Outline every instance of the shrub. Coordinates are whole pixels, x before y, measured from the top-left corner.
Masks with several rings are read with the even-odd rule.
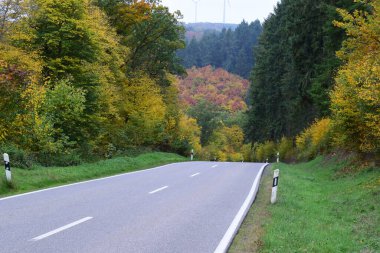
[[[266,141],[265,143],[257,144],[255,144],[254,149],[254,155],[253,160],[256,161],[261,162],[265,162],[268,158],[268,162],[273,161],[275,160],[276,152],[276,144],[272,141]]]
[[[40,164],[44,166],[60,166],[64,167],[69,166],[73,166],[78,165],[82,163],[82,161],[78,152],[72,152],[64,154],[54,154],[42,152],[41,152],[37,154],[37,159]]]
[[[318,155],[327,152],[330,148],[332,131],[331,130],[331,119],[325,118],[317,121],[308,128],[306,129],[300,134],[296,138],[296,144],[298,155],[298,159],[305,160],[309,160],[316,157]]]
[[[232,152],[233,153],[229,153],[227,156],[227,160],[229,161],[236,162],[241,162],[243,159],[243,155],[242,153]]]
[[[280,142],[278,146],[278,151],[280,155],[280,161],[285,161],[287,162],[295,160],[295,149],[293,144],[293,140],[290,138],[282,137]]]
[[[251,162],[249,161],[253,161],[253,153],[252,146],[249,144],[244,144],[241,149],[242,154],[244,161]]]
[[[12,167],[13,166],[19,168],[27,169],[32,167],[34,160],[33,156],[25,151],[13,145],[5,145],[5,144],[0,146],[0,149],[1,157],[3,153],[7,153],[10,157],[10,162]]]

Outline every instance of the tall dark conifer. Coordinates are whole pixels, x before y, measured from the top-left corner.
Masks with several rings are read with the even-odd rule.
[[[294,136],[306,127],[317,118],[329,115],[329,93],[332,87],[334,75],[340,64],[334,53],[339,49],[344,38],[344,33],[333,26],[332,21],[337,18],[336,8],[354,9],[358,5],[349,0],[336,1],[324,0],[320,1],[308,0],[284,0],[275,7],[274,14],[270,15],[264,24],[264,31],[255,50],[256,62],[251,79],[252,81],[250,96],[251,109],[249,111],[249,123],[246,130],[251,141],[278,140],[283,136]]]

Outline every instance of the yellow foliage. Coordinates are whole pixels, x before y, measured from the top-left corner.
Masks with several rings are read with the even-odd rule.
[[[330,140],[331,134],[331,120],[327,118],[323,118],[323,119],[315,121],[316,122],[306,129],[296,137],[296,145],[298,152],[299,158],[304,158],[309,159],[313,157],[322,152],[326,151],[329,147]]]
[[[276,145],[273,141],[267,141],[264,143],[257,143],[254,145],[254,149],[253,160],[256,161],[260,162],[264,162],[268,159],[269,162],[273,161],[275,158],[277,152]]]
[[[228,158],[225,152],[224,152],[220,150],[218,151],[217,152],[217,160],[223,162],[227,161],[228,159]]]
[[[200,138],[201,132],[200,128],[197,123],[196,119],[189,117],[185,115],[182,115],[180,119],[179,125],[180,133],[180,139],[183,140],[187,140],[191,146],[194,150],[196,154],[200,154],[202,150],[202,148],[200,142]]]
[[[162,138],[161,134],[164,126],[166,109],[162,96],[160,93],[160,89],[155,82],[146,76],[131,79],[125,82],[123,93],[123,112],[126,122],[127,137],[131,140],[133,144],[137,145],[158,143]]]
[[[230,127],[225,126],[214,131],[210,138],[210,143],[214,145],[220,149],[227,151],[227,152],[240,151],[241,148],[243,144],[244,139],[244,135],[243,131],[239,126],[235,125],[234,125]]]
[[[104,121],[115,123],[109,119],[119,120],[119,106],[121,99],[121,83],[125,80],[125,76],[120,66],[124,65],[124,58],[127,53],[128,55],[128,50],[119,43],[119,38],[114,28],[108,23],[108,19],[105,13],[103,12],[89,0],[85,0],[86,8],[87,13],[83,22],[84,22],[93,35],[93,42],[98,48],[96,58],[97,56],[97,61],[84,65],[85,72],[91,73],[98,78],[100,84],[96,91],[99,93],[99,106],[103,109],[99,112]]]
[[[293,145],[293,140],[290,138],[282,137],[280,142],[278,146],[278,151],[280,155],[280,160],[283,161],[288,161],[293,160],[295,155],[295,151]]]
[[[243,155],[243,154],[235,152],[232,152],[228,154],[228,161],[236,162],[240,162],[244,160]]]
[[[241,153],[242,153],[243,160],[248,162],[253,161],[253,156],[252,158],[253,152],[252,148],[250,144],[244,144],[241,149]]]
[[[345,29],[349,38],[344,42],[343,48],[336,54],[347,63],[340,70],[336,78],[336,86],[331,95],[332,105],[332,116],[335,135],[334,136],[335,144],[339,147],[351,150],[363,152],[379,152],[380,148],[380,15],[380,1],[374,1],[369,4],[372,6],[372,14],[364,13],[356,11],[353,15],[343,10],[338,10],[343,18],[343,22],[334,22],[337,26]]]

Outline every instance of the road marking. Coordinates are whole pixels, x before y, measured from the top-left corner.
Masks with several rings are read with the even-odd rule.
[[[87,221],[93,218],[94,217],[87,217],[85,218],[84,218],[66,225],[49,232],[42,235],[36,237],[30,240],[31,241],[38,241],[43,239],[60,232],[75,226]]]
[[[190,177],[194,177],[198,175],[200,175],[199,171],[198,173],[196,173],[190,176]]]
[[[251,189],[243,204],[230,225],[219,244],[215,250],[214,253],[226,253],[232,241],[238,230],[255,198],[258,190],[259,184],[263,171],[267,165],[270,165],[267,163],[262,166],[259,171],[254,181]]]
[[[218,166],[219,165],[213,165],[212,168],[214,168]]]
[[[83,181],[82,182],[74,183],[69,184],[40,190],[24,193],[11,196],[2,198],[0,198],[0,201],[21,197],[29,195],[43,192],[62,188],[89,183],[114,178],[131,175],[134,174],[146,172],[158,169],[172,165],[181,163],[179,162],[175,163],[173,163],[161,166],[143,170],[131,172],[124,173],[112,176],[109,176],[101,178]]]
[[[149,192],[149,194],[153,194],[157,192],[161,191],[169,187],[167,186],[163,186],[165,187],[162,187],[153,191]]]

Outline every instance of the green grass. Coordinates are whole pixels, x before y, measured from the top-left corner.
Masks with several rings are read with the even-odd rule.
[[[295,165],[287,165],[283,164],[275,165],[273,169],[280,168],[280,175],[278,193],[278,202],[274,205],[269,204],[270,192],[265,192],[266,200],[260,208],[264,211],[255,212],[255,203],[251,211],[260,224],[256,225],[262,235],[256,248],[251,247],[246,250],[235,250],[246,246],[239,245],[233,246],[231,252],[316,252],[360,252],[365,253],[380,252],[380,169],[376,168],[359,170],[351,168],[346,162],[326,161],[321,157],[311,162]],[[237,236],[248,237],[250,232],[244,226],[245,221]],[[245,240],[235,243],[248,245]]]
[[[181,162],[187,159],[176,154],[166,153],[154,152],[152,153],[143,154],[136,157],[120,157],[112,159],[100,161],[95,163],[88,163],[77,166],[67,167],[36,167],[30,170],[12,168],[12,184],[8,184],[5,180],[5,173],[4,169],[0,169],[0,176],[3,180],[0,180],[0,196],[4,196],[16,194],[40,189],[97,178],[128,172],[136,171],[174,162]]]

